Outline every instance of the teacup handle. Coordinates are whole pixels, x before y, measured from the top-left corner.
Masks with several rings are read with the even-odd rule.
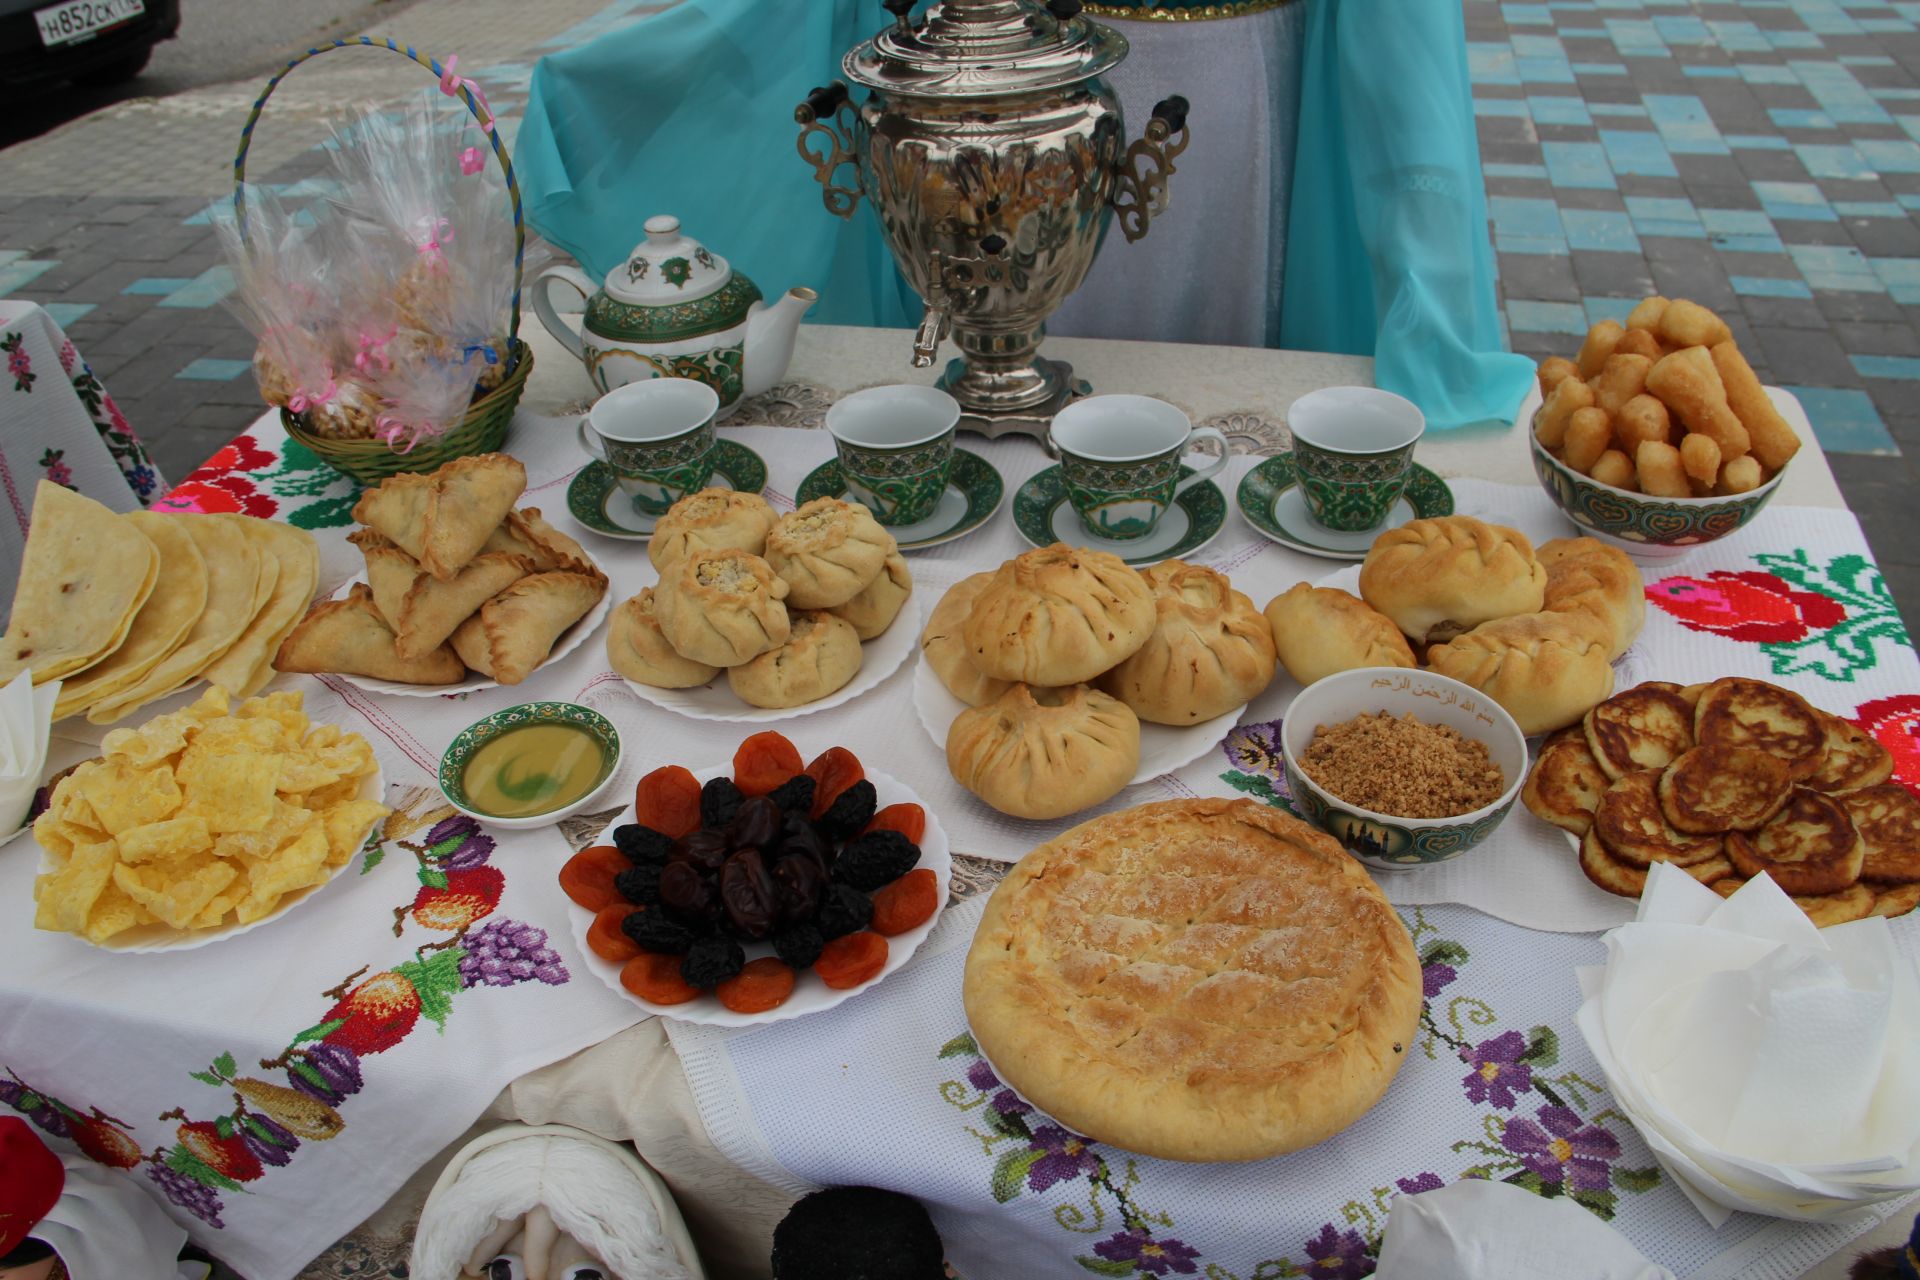
[[[1183,453],[1191,449],[1195,442],[1205,439],[1215,440],[1219,447],[1219,455],[1210,464],[1178,482],[1173,490],[1176,495],[1217,475],[1227,464],[1231,456],[1229,443],[1221,431],[1208,427],[1201,427],[1191,431],[1183,447]]]
[[[595,437],[591,431],[589,421],[586,416],[582,416],[578,424],[578,437],[582,448],[590,456],[602,462],[607,462],[605,454],[596,446]]]

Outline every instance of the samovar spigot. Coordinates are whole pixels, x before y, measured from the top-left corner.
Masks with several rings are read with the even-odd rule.
[[[953,313],[965,311],[970,291],[1005,280],[1008,240],[994,233],[979,240],[980,254],[965,258],[936,249],[930,253],[925,296],[926,306],[914,338],[911,367],[924,368],[933,365],[941,341],[949,334]]]
[[[1143,238],[1153,219],[1164,213],[1169,203],[1168,180],[1175,171],[1174,159],[1184,151],[1189,140],[1185,122],[1190,105],[1183,96],[1174,95],[1156,104],[1141,137],[1129,146],[1120,164],[1110,202],[1128,243]]]
[[[843,165],[856,163],[855,138],[855,113],[845,81],[835,80],[826,86],[814,88],[794,111],[795,121],[803,127],[795,143],[799,154],[814,168],[816,179],[823,188],[823,201],[828,211],[847,220],[851,218],[861,196],[859,185],[841,186],[834,181],[835,172]],[[821,150],[810,149],[808,141],[816,136],[824,140]]]
[[[918,0],[882,0],[882,6],[896,17],[896,30],[902,35],[910,35],[916,27],[910,15]]]

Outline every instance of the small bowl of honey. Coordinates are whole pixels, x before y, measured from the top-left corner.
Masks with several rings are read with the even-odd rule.
[[[532,702],[498,711],[463,729],[448,746],[439,764],[438,783],[448,802],[487,825],[513,830],[531,829],[554,824],[589,804],[617,774],[623,753],[620,736],[610,720],[590,708],[569,702]]]

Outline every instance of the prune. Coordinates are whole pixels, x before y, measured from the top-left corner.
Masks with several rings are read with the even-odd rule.
[[[872,918],[872,902],[867,895],[847,884],[832,884],[824,894],[815,924],[824,939],[830,940],[865,928]]]
[[[745,798],[742,792],[730,778],[720,777],[709,781],[702,787],[700,805],[701,823],[704,828],[717,830],[725,827],[737,813]]]
[[[640,824],[626,824],[613,829],[613,842],[623,855],[636,864],[658,864],[665,861],[673,840],[661,832]]]
[[[769,797],[783,813],[797,813],[803,817],[807,815],[811,807],[817,785],[815,778],[803,773],[796,775],[770,793]]]
[[[795,970],[803,970],[811,967],[818,958],[826,941],[818,928],[810,924],[802,924],[787,929],[775,935],[772,942],[776,955]]]
[[[772,873],[776,891],[777,916],[780,925],[787,926],[803,923],[812,919],[819,905],[827,884],[825,871],[815,859],[805,854],[784,856],[774,863]]]
[[[705,933],[719,915],[719,902],[708,877],[692,864],[682,862],[669,864],[661,870],[658,889],[661,904],[669,914],[682,923]]]
[[[877,793],[872,782],[863,779],[850,786],[838,796],[817,823],[823,834],[831,839],[845,840],[862,831],[875,815],[877,804]]]
[[[681,974],[684,980],[692,986],[710,988],[738,974],[745,965],[745,957],[741,946],[733,940],[716,936],[696,941],[688,948],[681,965]]]
[[[766,849],[775,842],[782,830],[782,815],[778,805],[766,796],[749,798],[741,805],[725,830],[731,848],[736,850],[746,848]]]
[[[705,872],[716,872],[727,856],[728,850],[726,838],[722,832],[701,830],[675,841],[668,854],[668,862],[686,862]]]
[[[727,921],[738,935],[750,939],[763,939],[771,932],[775,919],[775,888],[759,850],[747,849],[731,855],[721,869],[719,880],[720,897],[725,910]]]
[[[786,816],[777,849],[781,856],[799,852],[809,853],[819,861],[823,867],[830,867],[834,857],[834,846],[804,814],[790,814]]]
[[[622,923],[622,930],[631,941],[645,951],[663,954],[684,954],[695,941],[695,934],[684,926],[670,919],[663,912],[644,910],[630,913]]]
[[[660,902],[661,869],[658,865],[633,865],[615,875],[615,890],[628,901],[640,905],[652,906]]]
[[[919,848],[898,831],[878,830],[858,836],[845,845],[833,868],[833,877],[862,890],[871,892],[903,875],[918,863],[920,856]]]

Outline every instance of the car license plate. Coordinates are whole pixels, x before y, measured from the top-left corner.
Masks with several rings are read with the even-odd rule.
[[[116,25],[144,12],[144,0],[70,0],[64,3],[37,10],[34,15],[44,46],[49,47],[86,39],[109,27]]]

